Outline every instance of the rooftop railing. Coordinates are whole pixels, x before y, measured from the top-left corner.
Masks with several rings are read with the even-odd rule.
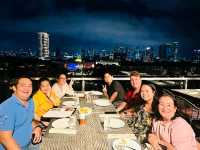
[[[184,86],[181,86],[185,89],[188,89],[188,81],[200,81],[200,77],[142,77],[142,80],[149,81],[150,81],[158,85],[170,85],[170,84],[172,85],[179,81]],[[69,80],[79,81],[83,82],[81,83],[81,87],[82,91],[85,91],[85,87],[86,81],[101,81],[102,79],[103,78],[87,77],[71,77],[73,78],[69,78]],[[128,77],[114,77],[114,80],[123,81],[128,81],[131,79]],[[39,77],[34,77],[31,79],[35,80],[39,80]],[[50,80],[55,80],[55,78],[49,77]]]

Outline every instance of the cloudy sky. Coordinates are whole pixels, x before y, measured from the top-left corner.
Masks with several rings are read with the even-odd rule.
[[[53,48],[82,48],[86,47],[103,48],[107,48],[119,46],[126,46],[131,47],[147,45],[159,45],[163,43],[176,41],[180,42],[181,46],[180,50],[182,54],[189,54],[193,48],[200,48],[199,36],[200,30],[200,0],[170,0],[166,1],[160,0],[14,0],[7,0],[0,3],[0,49],[4,48],[19,47],[25,47],[36,48],[36,44],[35,33],[41,31],[50,32],[51,46]]]

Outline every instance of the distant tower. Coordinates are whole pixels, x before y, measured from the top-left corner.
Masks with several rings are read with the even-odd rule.
[[[45,32],[39,32],[38,34],[39,48],[38,46],[39,50],[39,58],[42,59],[49,59],[49,34]]]

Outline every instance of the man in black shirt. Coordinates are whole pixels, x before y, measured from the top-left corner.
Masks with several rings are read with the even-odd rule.
[[[103,92],[106,97],[111,101],[109,102],[113,102],[111,103],[116,106],[123,101],[125,93],[124,89],[121,84],[117,81],[113,80],[113,77],[111,73],[107,72],[105,72],[104,75],[104,80],[106,84],[106,85],[103,86]]]

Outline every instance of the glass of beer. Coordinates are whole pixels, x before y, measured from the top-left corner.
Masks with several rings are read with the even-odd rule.
[[[79,116],[79,124],[81,125],[85,125],[86,123],[86,117],[84,113],[80,113]]]

